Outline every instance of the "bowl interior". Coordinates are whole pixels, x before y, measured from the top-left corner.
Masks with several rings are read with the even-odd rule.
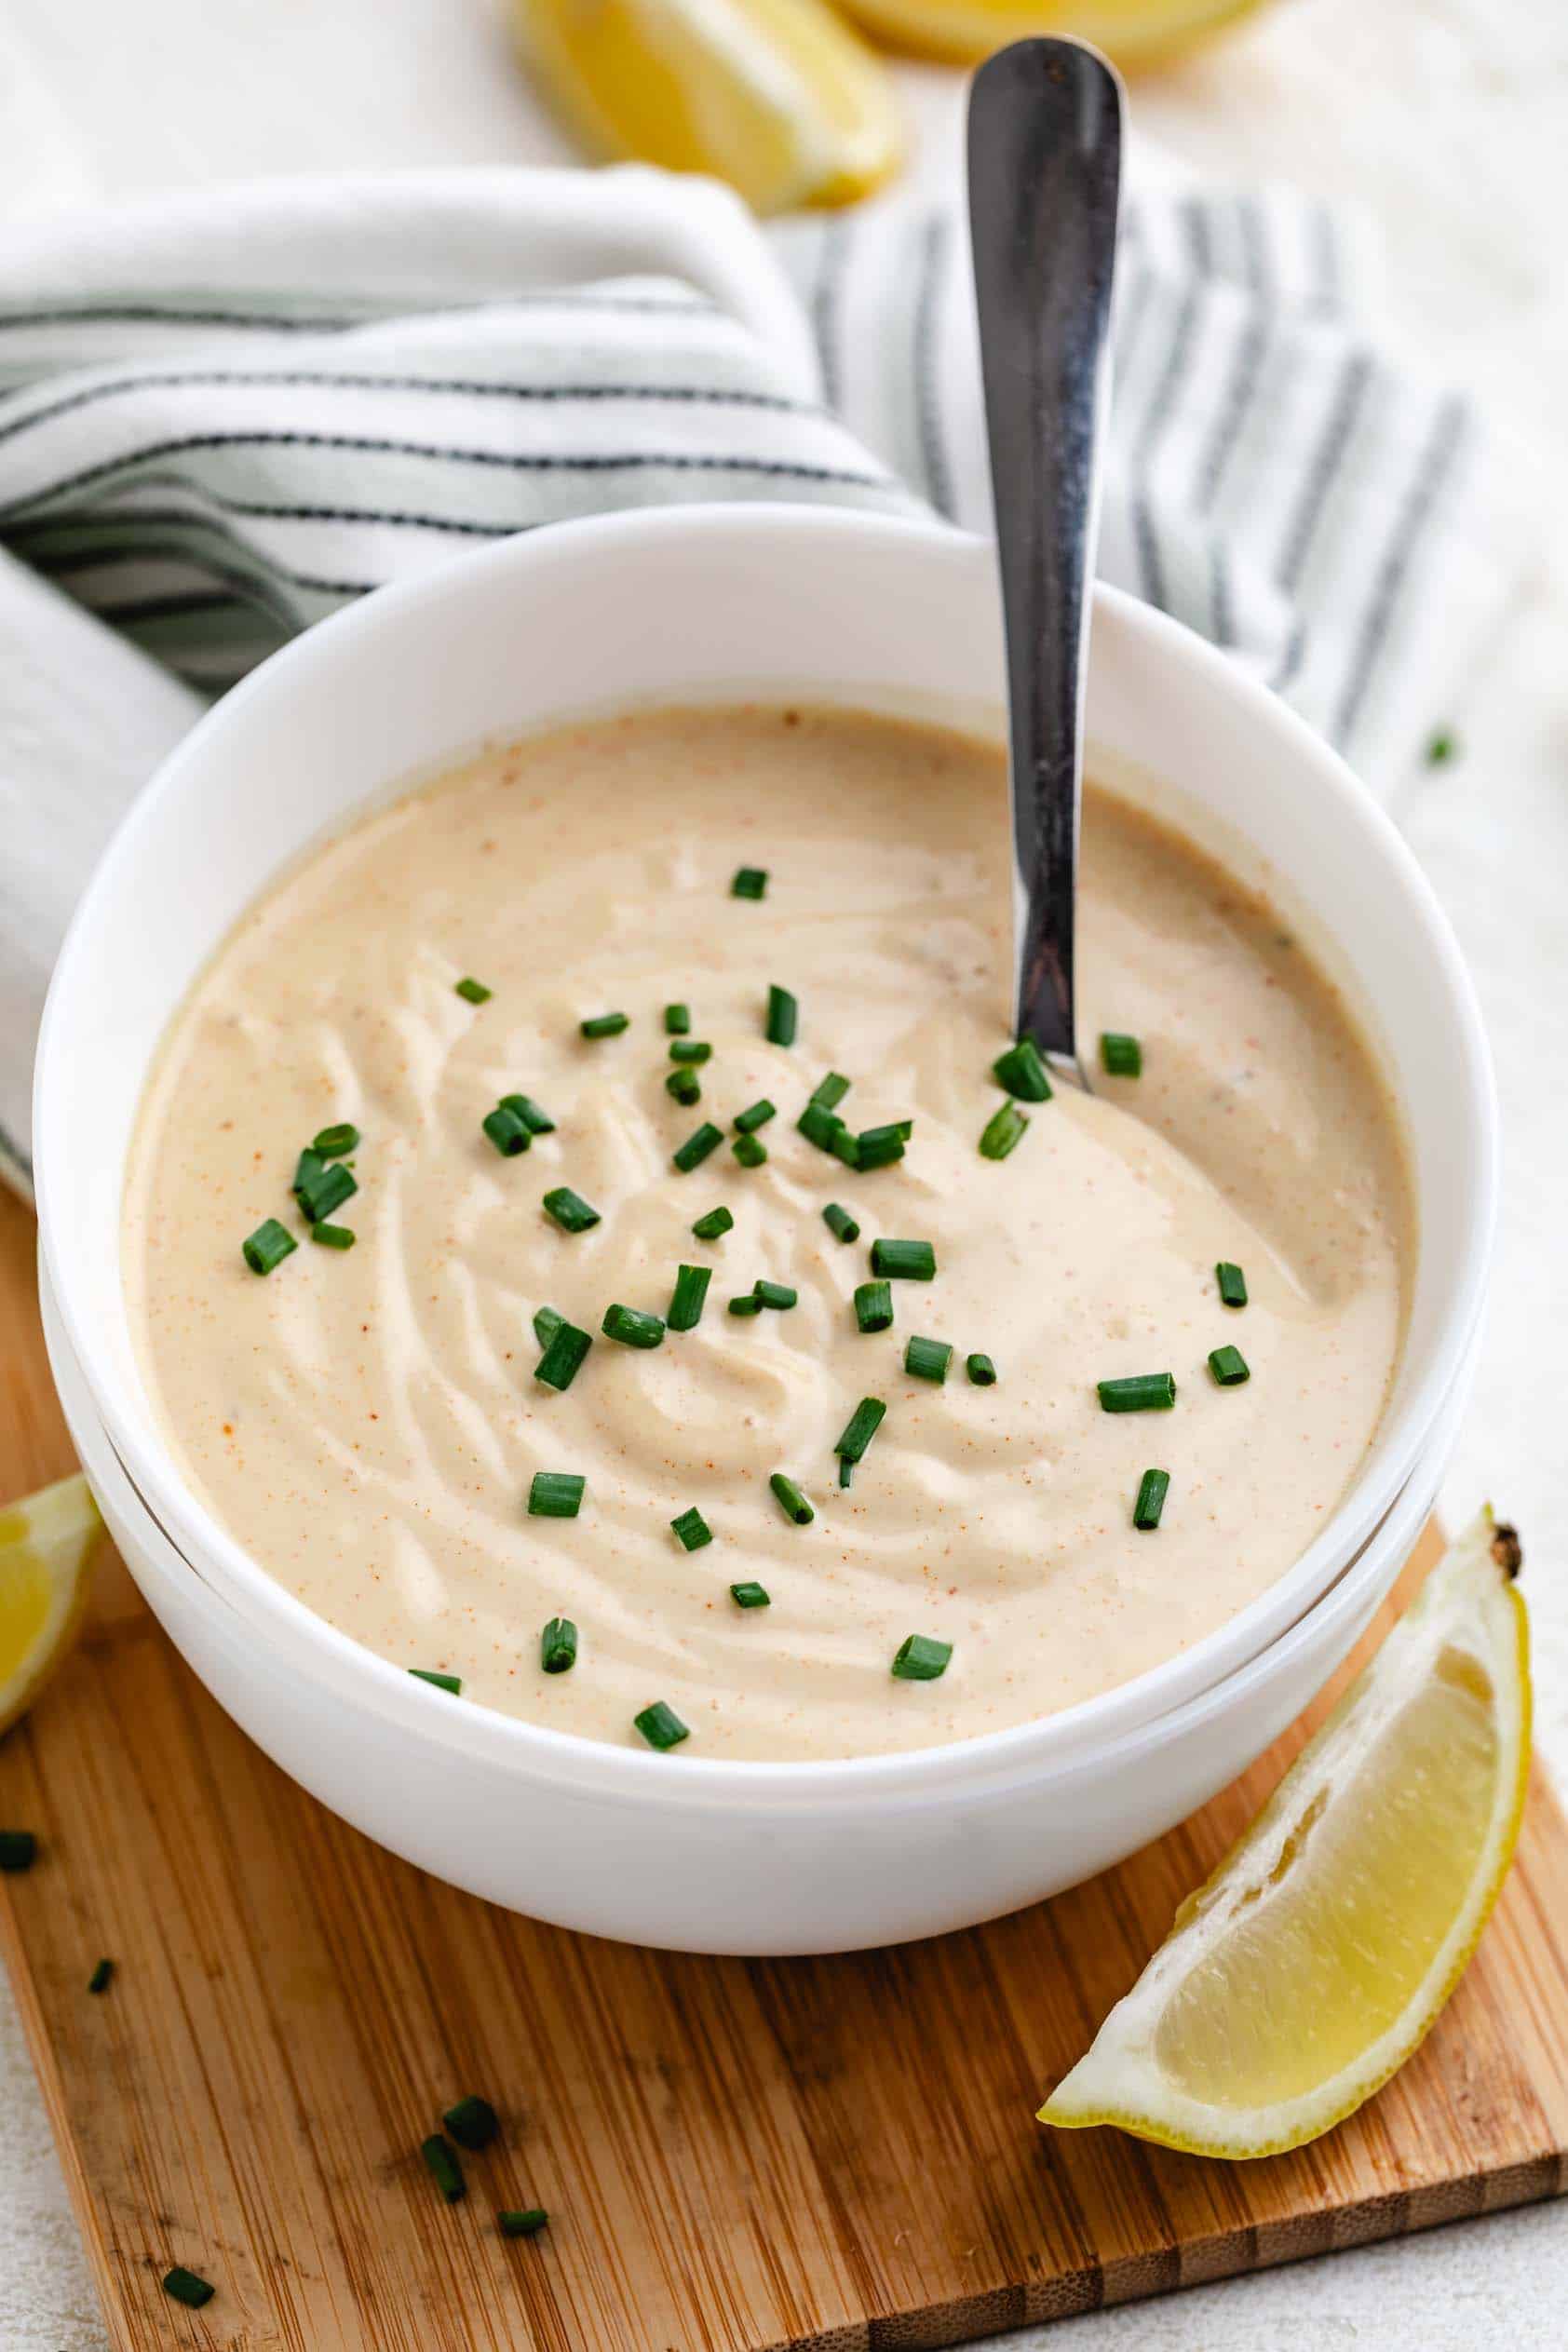
[[[119,1268],[123,1175],[144,1076],[171,1013],[238,914],[304,847],[365,804],[481,746],[610,705],[791,694],[936,718],[1001,735],[1001,632],[989,548],[948,530],[823,510],[713,507],[613,517],[511,540],[349,609],[276,657],[214,710],[146,790],[104,855],[61,953],[41,1036],[35,1128],[42,1245],[66,1332],[116,1448],[190,1557],[237,1589],[262,1575],[186,1492],[160,1440],[130,1338]],[[1100,590],[1093,627],[1088,724],[1092,751],[1115,778],[1158,777],[1162,805],[1278,890],[1366,1025],[1407,1127],[1420,1235],[1406,1349],[1390,1413],[1353,1492],[1303,1561],[1238,1619],[1112,1699],[1111,1714],[1145,1719],[1256,1653],[1318,1597],[1388,1507],[1453,1380],[1479,1310],[1493,1209],[1491,1079],[1473,1000],[1446,925],[1401,843],[1344,768],[1291,715],[1210,648],[1131,600]],[[1104,1700],[1072,1713],[1099,1723]]]

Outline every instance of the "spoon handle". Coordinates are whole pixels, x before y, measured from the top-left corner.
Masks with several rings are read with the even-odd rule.
[[[1032,1032],[1043,1050],[1075,1061],[1075,908],[1088,612],[1098,510],[1096,449],[1109,394],[1109,331],[1121,148],[1121,85],[1097,52],[1068,39],[1024,39],[993,56],[974,76],[967,128],[970,219],[1007,649],[1010,724],[1010,780],[1017,881],[1015,1032]]]

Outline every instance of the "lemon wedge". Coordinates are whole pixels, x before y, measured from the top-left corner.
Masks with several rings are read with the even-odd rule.
[[[0,1512],[0,1734],[8,1729],[31,1704],[72,1644],[87,1598],[92,1560],[102,1524],[85,1478],[77,1473]]]
[[[1261,0],[1039,0],[1032,7],[1024,0],[842,0],[847,13],[889,47],[963,62],[979,62],[994,50],[1019,39],[1040,34],[1070,34],[1100,47],[1120,66],[1134,68],[1170,61],[1230,23],[1252,12]]]
[[[1396,2071],[1424,2037],[1452,1992],[1488,1918],[1514,1850],[1526,1786],[1531,1710],[1526,1611],[1511,1579],[1520,1561],[1517,1540],[1485,1513],[1450,1548],[1411,1608],[1290,1769],[1255,1821],[1179,1913],[1168,1938],[1041,2111],[1042,2120],[1070,2128],[1106,2124],[1177,2149],[1230,2159],[1275,2154],[1316,2138],[1354,2111]]]
[[[866,195],[889,176],[902,156],[902,135],[892,83],[884,66],[846,23],[819,0],[513,0],[523,51],[544,87],[588,145],[602,154],[722,178],[763,214],[797,207],[843,205]]]

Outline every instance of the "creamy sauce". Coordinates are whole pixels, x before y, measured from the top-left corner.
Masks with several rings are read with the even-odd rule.
[[[1187,845],[1099,791],[1086,801],[1080,979],[1086,1025],[1141,1036],[1144,1075],[1057,1091],[1005,1161],[980,1156],[1005,1024],[1009,839],[1000,755],[962,736],[845,712],[738,709],[644,712],[533,738],[374,813],[311,856],[240,922],[177,1018],[146,1097],[125,1207],[131,1317],[158,1412],[191,1482],[240,1543],[310,1607],[393,1662],[462,1675],[464,1697],[572,1732],[639,1745],[633,1714],[663,1697],[692,1729],[683,1755],[781,1759],[870,1754],[980,1735],[1065,1709],[1183,1651],[1266,1588],[1316,1536],[1355,1477],[1384,1408],[1400,1342],[1411,1209],[1391,1112],[1337,997],[1272,912]],[[288,1194],[298,1148],[329,1121],[359,1126],[349,1253],[311,1246]],[[851,1075],[850,1127],[913,1117],[902,1164],[856,1175],[795,1131],[805,1098],[830,1068]],[[642,1353],[598,1335],[612,1301],[664,1315],[681,1261],[715,1269],[701,1326]],[[878,1234],[934,1242],[937,1280],[894,1282],[894,1331],[862,1336],[850,1303]],[[566,1394],[539,1386],[531,1317],[547,1304],[596,1336]],[[694,1109],[670,1099],[662,1007],[679,999],[713,1048]],[[507,1091],[533,1095],[559,1123],[522,1156],[502,1158],[479,1123]],[[1098,1379],[1170,1370],[1179,1388],[1173,1412],[1106,1414]],[[863,1395],[888,1407],[850,1492],[838,1490],[833,1443]],[[764,1095],[777,1105],[764,1167],[741,1169],[728,1149],[733,1115]],[[300,1250],[263,1280],[241,1263],[240,1240],[269,1215],[301,1236]],[[577,1520],[525,1515],[537,1469],[587,1476]],[[953,1644],[941,1680],[895,1681],[889,1662],[911,1632]],[[564,1183],[602,1212],[590,1232],[568,1237],[541,1211],[541,1196]],[[945,1386],[907,1376],[902,1351],[912,1333],[953,1343]],[[725,1308],[762,1276],[797,1288],[798,1306],[737,1319]],[[559,1613],[581,1629],[574,1669],[542,1673],[539,1630]],[[1162,1525],[1135,1532],[1131,1505],[1146,1467],[1171,1473]],[[768,982],[800,998],[798,1043],[764,1041]],[[689,1175],[669,1156],[708,1117],[727,1142]],[[768,1488],[786,1470],[816,1502],[812,1525],[787,1521]],[[1244,1266],[1250,1304],[1227,1310],[1215,1291],[1217,1259]],[[1216,1386],[1208,1352],[1240,1347],[1250,1382]],[[632,1017],[623,1035],[585,1043],[579,1021],[618,1007]],[[715,1540],[687,1553],[669,1521],[696,1505]],[[737,1222],[716,1244],[694,1239],[692,1222],[721,1202]],[[860,1241],[841,1245],[819,1212],[836,1199],[859,1219]],[[769,870],[761,903],[728,895],[740,864]],[[772,1606],[741,1611],[728,1586],[764,1584]],[[968,1352],[994,1358],[998,1386],[969,1384]],[[453,994],[466,973],[494,991],[479,1007]]]

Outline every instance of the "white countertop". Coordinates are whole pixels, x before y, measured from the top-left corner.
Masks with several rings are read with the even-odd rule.
[[[1568,1253],[1561,1241],[1568,1142],[1568,579],[1560,544],[1568,517],[1568,284],[1562,226],[1568,189],[1568,14],[1552,0],[1290,0],[1183,71],[1133,88],[1134,120],[1211,178],[1286,178],[1370,212],[1386,249],[1389,315],[1408,345],[1476,390],[1518,441],[1521,477],[1541,519],[1542,558],[1507,631],[1439,716],[1459,735],[1462,757],[1406,781],[1394,811],[1453,917],[1479,983],[1498,1066],[1505,1130],[1505,1202],[1489,1340],[1475,1401],[1444,1500],[1452,1521],[1490,1495],[1524,1531],[1536,1643],[1539,1741],[1561,1783],[1568,1783],[1568,1592],[1556,1525],[1568,1378]],[[494,0],[18,0],[0,12],[0,212],[12,217],[108,196],[283,170],[569,157],[513,67]],[[1568,2336],[1568,2211],[1548,2205],[1007,2339],[1109,2352],[1294,2352],[1302,2343],[1462,2352],[1499,2332],[1512,2352],[1557,2352]],[[12,2004],[0,1985],[0,2343],[7,2352],[101,2352],[106,2341]],[[958,84],[945,72],[909,69],[904,76],[932,169],[952,139]]]

